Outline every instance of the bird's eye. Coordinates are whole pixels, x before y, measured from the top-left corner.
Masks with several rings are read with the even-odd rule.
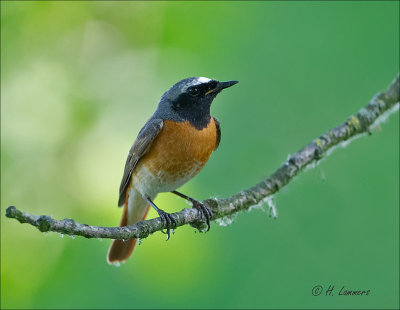
[[[189,93],[193,96],[197,96],[201,93],[200,92],[199,88],[195,87],[193,87],[189,89]]]

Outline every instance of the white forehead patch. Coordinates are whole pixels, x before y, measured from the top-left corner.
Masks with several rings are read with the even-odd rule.
[[[203,84],[203,83],[207,83],[212,80],[211,79],[204,77],[198,77],[194,79],[189,83],[191,84],[187,84],[185,88],[185,91],[190,87]]]
[[[201,84],[206,83],[210,81],[211,81],[211,79],[204,77],[201,77],[197,78],[197,83],[195,84]]]
[[[211,79],[204,77],[199,77],[195,79],[193,79],[193,80],[188,86],[188,87],[198,85],[200,85],[204,83],[207,83],[212,80]]]

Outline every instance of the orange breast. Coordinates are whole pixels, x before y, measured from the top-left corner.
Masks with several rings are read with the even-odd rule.
[[[207,127],[199,131],[188,122],[174,122],[169,120],[165,120],[161,131],[153,142],[151,147],[148,152],[140,161],[153,175],[157,175],[172,182],[180,178],[192,177],[199,172],[208,160],[216,144],[216,125],[212,117]]]

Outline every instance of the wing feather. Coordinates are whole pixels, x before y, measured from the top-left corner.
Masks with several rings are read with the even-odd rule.
[[[221,137],[221,131],[220,124],[217,118],[213,117],[216,127],[217,133],[216,139],[216,143],[214,148],[214,152],[217,149],[220,143]]]
[[[143,127],[140,131],[137,137],[130,150],[127,158],[121,183],[120,185],[118,206],[124,205],[126,198],[126,191],[129,184],[132,172],[141,158],[145,155],[151,146],[152,143],[161,130],[163,126],[163,119],[150,119]]]

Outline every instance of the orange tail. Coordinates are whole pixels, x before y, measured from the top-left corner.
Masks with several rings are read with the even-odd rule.
[[[107,256],[107,260],[109,264],[122,262],[128,259],[133,251],[136,245],[137,239],[130,239],[128,240],[113,240],[108,252]],[[126,201],[124,208],[122,218],[120,223],[120,227],[129,225],[128,222],[128,204]],[[147,206],[145,213],[141,220],[145,219],[149,210],[150,206]]]

